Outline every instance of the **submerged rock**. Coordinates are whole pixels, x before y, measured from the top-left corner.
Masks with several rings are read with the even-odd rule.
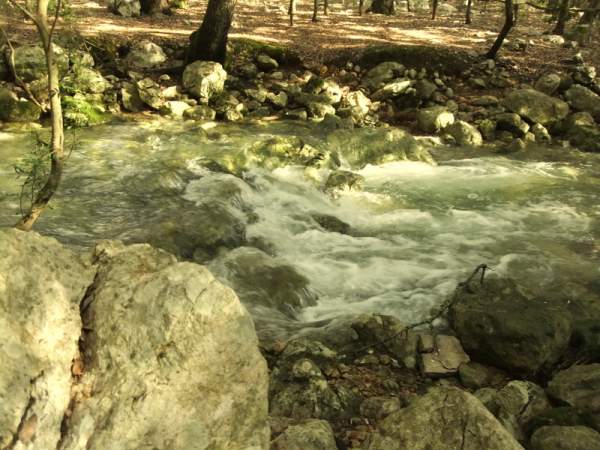
[[[178,263],[173,256],[145,245],[126,246],[113,242],[103,242],[96,249],[98,272],[91,290],[82,307],[85,332],[83,347],[85,370],[77,386],[78,398],[62,427],[64,437],[61,448],[66,450],[122,448],[205,449],[210,447],[228,449],[267,449],[269,435],[267,421],[267,367],[258,349],[252,320],[233,292],[218,282],[205,267],[189,263]],[[164,414],[168,407],[174,414]]]
[[[522,446],[511,436],[477,398],[456,388],[438,388],[432,390],[424,396],[414,400],[409,406],[390,415],[380,423],[378,432],[371,436],[365,448],[369,450],[442,450],[453,449],[474,450],[523,450]]]
[[[219,278],[231,286],[239,296],[242,302],[250,307],[257,306],[264,306],[275,309],[291,317],[295,317],[300,309],[316,304],[317,296],[310,288],[308,279],[299,273],[290,265],[282,263],[260,250],[248,247],[241,247],[225,254],[210,263],[210,268]]]
[[[409,133],[401,129],[386,129],[382,128],[372,129],[363,128],[355,130],[338,130],[330,134],[327,138],[329,143],[346,161],[351,167],[359,169],[369,164],[377,165],[389,162],[406,160],[433,163],[433,159],[427,150]]]
[[[275,136],[258,142],[244,149],[236,155],[232,157],[226,157],[223,162],[232,172],[237,173],[250,168],[257,167],[261,167],[270,170],[290,165],[298,165],[314,167],[337,167],[339,164],[328,152],[322,151],[305,143],[302,139],[296,136]]]
[[[79,312],[79,304],[93,278],[93,271],[83,263],[79,256],[61,245],[54,239],[41,236],[33,232],[26,233],[12,229],[0,230],[0,338],[0,399],[0,448],[34,448],[45,449],[56,448],[61,436],[61,423],[71,400],[71,366],[78,357],[78,343],[82,327]]]
[[[523,294],[511,279],[488,278],[482,285],[474,283],[457,291],[457,297],[450,309],[450,320],[453,327],[466,350],[472,358],[523,375],[534,375],[543,370],[551,368],[560,358],[567,347],[571,333],[571,317],[564,308],[539,299],[530,299]]]

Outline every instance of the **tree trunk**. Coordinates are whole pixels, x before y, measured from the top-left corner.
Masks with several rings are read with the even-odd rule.
[[[570,0],[561,0],[557,21],[555,27],[552,32],[553,34],[562,35],[565,33],[565,27],[569,17]]]
[[[294,16],[296,9],[296,0],[290,0],[289,5],[288,11],[290,27],[294,25]]]
[[[235,4],[235,0],[209,0],[202,24],[190,37],[191,43],[187,55],[187,62],[190,63],[199,60],[204,60],[215,61],[224,64],[226,57],[228,34],[233,17]]]
[[[318,0],[314,0],[312,22],[317,22],[318,20]]]
[[[505,0],[505,22],[496,40],[491,48],[486,55],[486,58],[491,59],[495,59],[506,37],[511,30],[514,24],[514,18],[513,14],[514,8],[512,0]]]
[[[52,33],[55,26],[49,27],[47,18],[48,0],[38,0],[37,14],[31,17],[37,27],[38,33],[44,49],[48,76],[48,89],[50,102],[52,131],[51,136],[51,169],[47,180],[41,190],[37,193],[29,211],[18,221],[14,227],[27,231],[31,229],[57,190],[61,180],[64,166],[64,135],[62,109],[60,100],[59,77],[58,67],[54,58],[54,51],[52,45]],[[61,4],[59,0],[56,5],[57,11],[56,20]]]
[[[371,7],[371,12],[376,13],[388,15],[394,15],[395,9],[394,0],[374,0]]]
[[[326,17],[328,14],[329,0],[324,0],[324,7],[323,12]]]
[[[407,12],[411,12],[412,8],[411,9],[411,4],[410,0],[406,0],[407,2]]]
[[[364,0],[359,0],[359,16],[361,16],[363,15],[364,5]]]
[[[438,4],[438,0],[432,0],[432,20],[435,20],[437,12]]]
[[[594,22],[600,14],[600,0],[589,0],[586,9],[589,9],[589,11],[584,12],[579,22],[581,24],[593,24]]]
[[[466,13],[465,22],[468,26],[469,25],[472,23],[472,6],[473,0],[468,0],[467,2]]]

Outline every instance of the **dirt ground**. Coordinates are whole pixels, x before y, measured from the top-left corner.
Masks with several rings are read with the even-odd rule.
[[[395,16],[388,16],[372,14],[358,15],[355,7],[348,1],[346,6],[338,1],[331,0],[329,16],[320,15],[318,23],[311,22],[312,2],[300,2],[295,25],[291,28],[288,23],[286,1],[265,0],[261,1],[239,0],[230,37],[245,37],[288,46],[300,54],[309,65],[319,64],[332,58],[343,49],[363,47],[367,45],[390,43],[405,45],[417,45],[421,44],[447,46],[483,53],[489,48],[502,24],[502,3],[476,2],[472,25],[465,25],[463,12],[432,21],[429,12],[408,13],[403,12]],[[131,40],[147,38],[157,41],[187,41],[189,36],[200,24],[207,0],[191,0],[188,9],[177,10],[170,16],[162,15],[155,17],[125,18],[111,14],[106,7],[107,0],[94,1],[72,0],[71,13],[58,27],[77,30],[84,35],[104,35]],[[538,73],[558,67],[563,60],[573,55],[574,51],[540,41],[541,34],[552,28],[541,11],[525,7],[520,16],[520,21],[509,38],[521,38],[532,42],[526,52],[501,51],[501,55],[509,56],[514,64],[525,73]],[[25,20],[0,18],[11,38],[17,42],[31,40],[32,29]],[[600,45],[596,37],[591,46],[581,50],[585,60],[600,67]]]

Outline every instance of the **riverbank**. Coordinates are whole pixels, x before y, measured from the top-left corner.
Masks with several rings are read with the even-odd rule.
[[[116,117],[127,120],[131,113],[161,114],[176,119],[201,122],[213,121],[271,121],[281,119],[319,122],[331,129],[390,126],[401,127],[415,134],[437,135],[446,145],[475,146],[489,145],[508,153],[523,151],[530,144],[573,146],[585,151],[598,151],[600,99],[595,69],[576,54],[567,71],[544,73],[531,82],[524,82],[516,67],[479,58],[472,53],[428,47],[379,46],[352,53],[352,61],[340,55],[335,62],[318,67],[316,72],[308,70],[297,56],[284,48],[245,40],[233,41],[230,59],[224,68],[216,62],[197,62],[186,67],[183,62],[185,47],[163,48],[149,41],[141,41],[131,47],[89,46],[81,42],[90,52],[77,48],[57,49],[63,76],[63,107],[67,127],[74,128],[109,122]],[[0,87],[1,119],[5,121],[4,129],[35,128],[31,123],[45,116],[44,70],[43,55],[37,46],[22,46],[15,50],[15,70],[35,100],[20,87],[7,81]],[[576,45],[561,38],[553,40],[557,47]],[[12,71],[5,63],[0,75],[9,80]]]

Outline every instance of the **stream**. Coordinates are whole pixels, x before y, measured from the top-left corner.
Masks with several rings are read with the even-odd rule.
[[[600,155],[584,154],[561,148],[538,150],[518,158],[439,147],[432,152],[439,165],[405,161],[365,167],[358,171],[365,179],[362,191],[342,191],[333,196],[323,191],[305,176],[303,168],[290,166],[273,170],[253,169],[245,175],[245,182],[231,175],[210,172],[197,164],[198,158],[217,158],[237,152],[256,141],[273,136],[295,135],[324,146],[325,139],[313,125],[281,122],[266,124],[219,124],[205,131],[181,122],[158,121],[141,123],[111,124],[77,131],[74,138],[77,144],[70,155],[60,190],[34,229],[68,244],[86,249],[100,239],[121,239],[127,242],[160,242],[162,225],[195,227],[187,212],[203,202],[233,195],[241,206],[235,212],[245,224],[247,239],[271,250],[277,261],[290,265],[307,278],[318,301],[300,310],[297,318],[302,321],[320,320],[348,313],[374,312],[394,315],[408,323],[424,318],[433,306],[440,304],[478,264],[487,263],[496,274],[516,279],[534,295],[573,298],[581,296],[600,297]],[[9,226],[18,219],[20,184],[13,167],[32,140],[30,134],[0,133],[0,226]],[[349,224],[352,232],[344,234],[328,231],[311,219],[314,214],[332,215]]]

